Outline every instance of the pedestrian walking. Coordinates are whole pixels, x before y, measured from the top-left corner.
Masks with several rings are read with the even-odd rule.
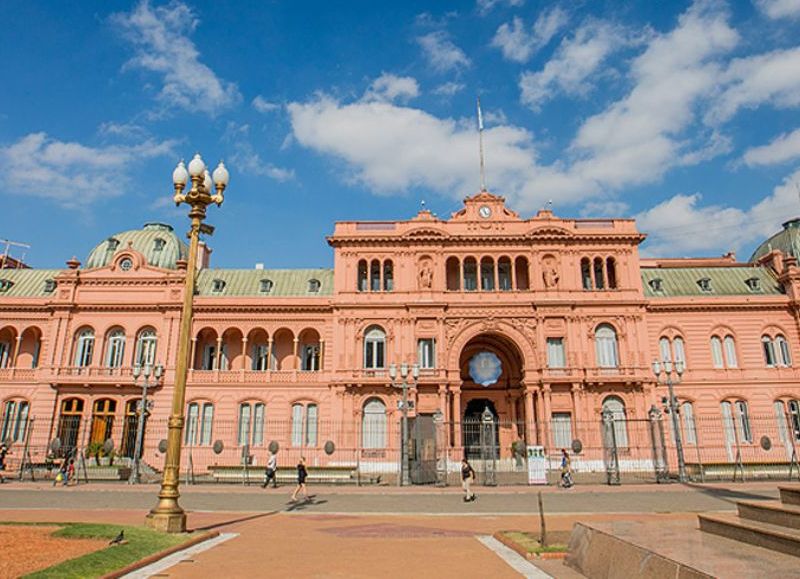
[[[64,485],[66,486],[75,481],[75,468],[74,459],[70,458],[68,463]]]
[[[309,499],[306,486],[306,479],[308,475],[305,463],[305,458],[301,456],[297,466],[297,486],[294,491],[291,498],[292,502],[297,502],[297,494],[302,491],[305,500],[308,501]]]
[[[463,498],[463,502],[470,502],[475,500],[476,496],[471,490],[471,486],[476,477],[475,472],[468,460],[464,458],[461,465],[461,472],[462,484],[465,494]]]
[[[62,460],[59,469],[53,481],[53,485],[54,487],[59,484],[63,486],[67,485],[68,460],[66,458]]]
[[[5,443],[1,443],[0,446],[0,484],[5,483],[4,471],[6,470],[6,457],[9,451]]]
[[[572,475],[571,460],[565,448],[561,450],[562,455],[561,464],[561,475],[560,486],[563,488],[571,488],[574,484]]]
[[[277,472],[277,457],[275,453],[269,451],[269,455],[265,472],[265,477],[261,488],[266,488],[271,480],[273,483],[273,488],[277,488],[277,480],[276,476]]]

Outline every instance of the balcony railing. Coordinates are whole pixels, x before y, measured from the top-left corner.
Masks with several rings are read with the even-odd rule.
[[[252,384],[317,383],[326,381],[327,373],[320,371],[290,370],[266,370],[262,371],[252,370],[205,370],[189,369],[187,382],[195,384],[209,384],[213,383],[230,384]]]

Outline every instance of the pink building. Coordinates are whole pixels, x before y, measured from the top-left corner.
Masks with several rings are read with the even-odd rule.
[[[408,221],[338,222],[328,241],[334,252],[333,270],[239,270],[210,268],[210,248],[201,252],[187,392],[187,442],[204,464],[237,464],[244,445],[263,464],[263,447],[275,439],[287,459],[303,452],[319,464],[359,464],[364,471],[396,470],[401,389],[389,377],[390,365],[419,365],[418,378],[408,375],[413,458],[420,464],[445,449],[451,460],[479,445],[481,413],[488,409],[496,423],[496,459],[511,464],[514,441],[543,445],[552,453],[580,438],[586,450],[586,464],[593,469],[590,449],[602,447],[601,412],[610,412],[621,462],[651,459],[650,446],[637,440],[647,432],[650,408],[663,411],[667,387],[657,384],[650,364],[656,359],[685,362],[686,370],[676,388],[687,462],[789,463],[800,435],[800,373],[794,364],[800,329],[800,220],[789,221],[745,263],[734,258],[641,259],[638,247],[645,237],[631,219],[562,219],[545,210],[526,220],[504,205],[504,198],[483,192],[465,200],[463,209],[443,220],[424,210]],[[0,270],[0,398],[3,438],[23,447],[27,431],[33,453],[42,455],[47,442],[57,437],[63,448],[113,440],[118,452],[131,457],[140,389],[131,377],[134,364],[162,363],[167,372],[152,390],[154,404],[146,432],[145,459],[159,466],[157,446],[170,408],[187,248],[171,226],[154,223],[101,240],[82,265],[73,258],[65,270]],[[665,440],[672,466],[673,439],[667,419]],[[205,451],[218,439],[226,449],[217,456]],[[328,457],[321,449],[330,440],[338,449]],[[769,435],[770,451],[759,443]]]

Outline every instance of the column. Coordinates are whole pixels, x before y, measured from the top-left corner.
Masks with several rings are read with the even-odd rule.
[[[17,359],[19,352],[21,344],[22,338],[22,334],[16,336],[14,349],[12,359],[11,357],[11,362],[9,365],[10,368],[15,369],[17,366]]]
[[[526,440],[528,444],[536,443],[535,430],[536,419],[534,413],[534,405],[533,400],[534,394],[531,387],[526,387],[524,392],[525,412],[525,422]]]
[[[461,394],[460,385],[458,386],[451,387],[451,391],[453,406],[453,414],[452,418],[453,424],[453,442],[452,446],[455,448],[461,448],[463,443],[461,431],[461,423],[462,419],[461,412],[461,400],[460,398]]]
[[[543,384],[543,407],[544,419],[543,427],[545,446],[548,450],[552,443],[551,436],[551,423],[552,419],[551,404],[551,390],[549,384]]]
[[[247,349],[248,341],[248,337],[242,337],[242,361],[241,368],[242,378],[244,375],[244,373],[247,369],[247,355],[248,351]]]
[[[536,429],[537,437],[536,444],[543,445],[545,440],[544,431],[544,425],[545,417],[543,411],[543,397],[541,389],[537,388],[534,392],[535,396],[535,403]]]
[[[324,369],[325,347],[325,341],[322,339],[320,339],[319,348],[319,371],[322,371]]]
[[[217,343],[217,349],[215,353],[216,354],[215,359],[216,357],[214,368],[218,373],[220,370],[221,363],[222,345],[223,343],[222,336],[219,336],[216,341]]]
[[[298,353],[299,344],[299,340],[296,336],[293,340],[293,358],[294,360],[293,365],[293,369],[296,371],[300,369]]]
[[[267,359],[267,370],[268,372],[272,370],[272,362],[273,356],[272,352],[273,348],[273,339],[271,335],[268,339]]]

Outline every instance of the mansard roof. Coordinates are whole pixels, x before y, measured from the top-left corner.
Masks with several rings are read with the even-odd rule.
[[[6,289],[0,289],[0,300],[9,297],[47,297],[54,293],[55,286],[47,292],[47,280],[52,280],[65,270],[51,269],[0,269],[0,287],[6,287]],[[5,279],[10,285],[2,283]]]
[[[784,292],[773,271],[769,267],[747,266],[712,267],[642,267],[641,276],[644,295],[649,298],[659,298],[693,296],[703,297],[749,295],[779,295]],[[710,280],[706,285],[698,282],[705,279]],[[752,279],[758,280],[757,283],[747,282]],[[710,287],[710,291],[704,290],[702,286]],[[661,279],[660,284],[653,281]],[[660,285],[661,290],[655,289]]]
[[[313,269],[203,269],[198,272],[197,287],[198,295],[208,297],[325,297],[333,295],[333,269],[320,268]],[[309,283],[312,279],[320,282],[318,292],[309,292]],[[262,280],[270,280],[272,284],[269,291],[262,291]]]
[[[766,240],[755,250],[750,259],[751,263],[755,261],[774,250],[779,250],[787,256],[800,258],[800,218],[794,218],[783,223],[783,229]]]

